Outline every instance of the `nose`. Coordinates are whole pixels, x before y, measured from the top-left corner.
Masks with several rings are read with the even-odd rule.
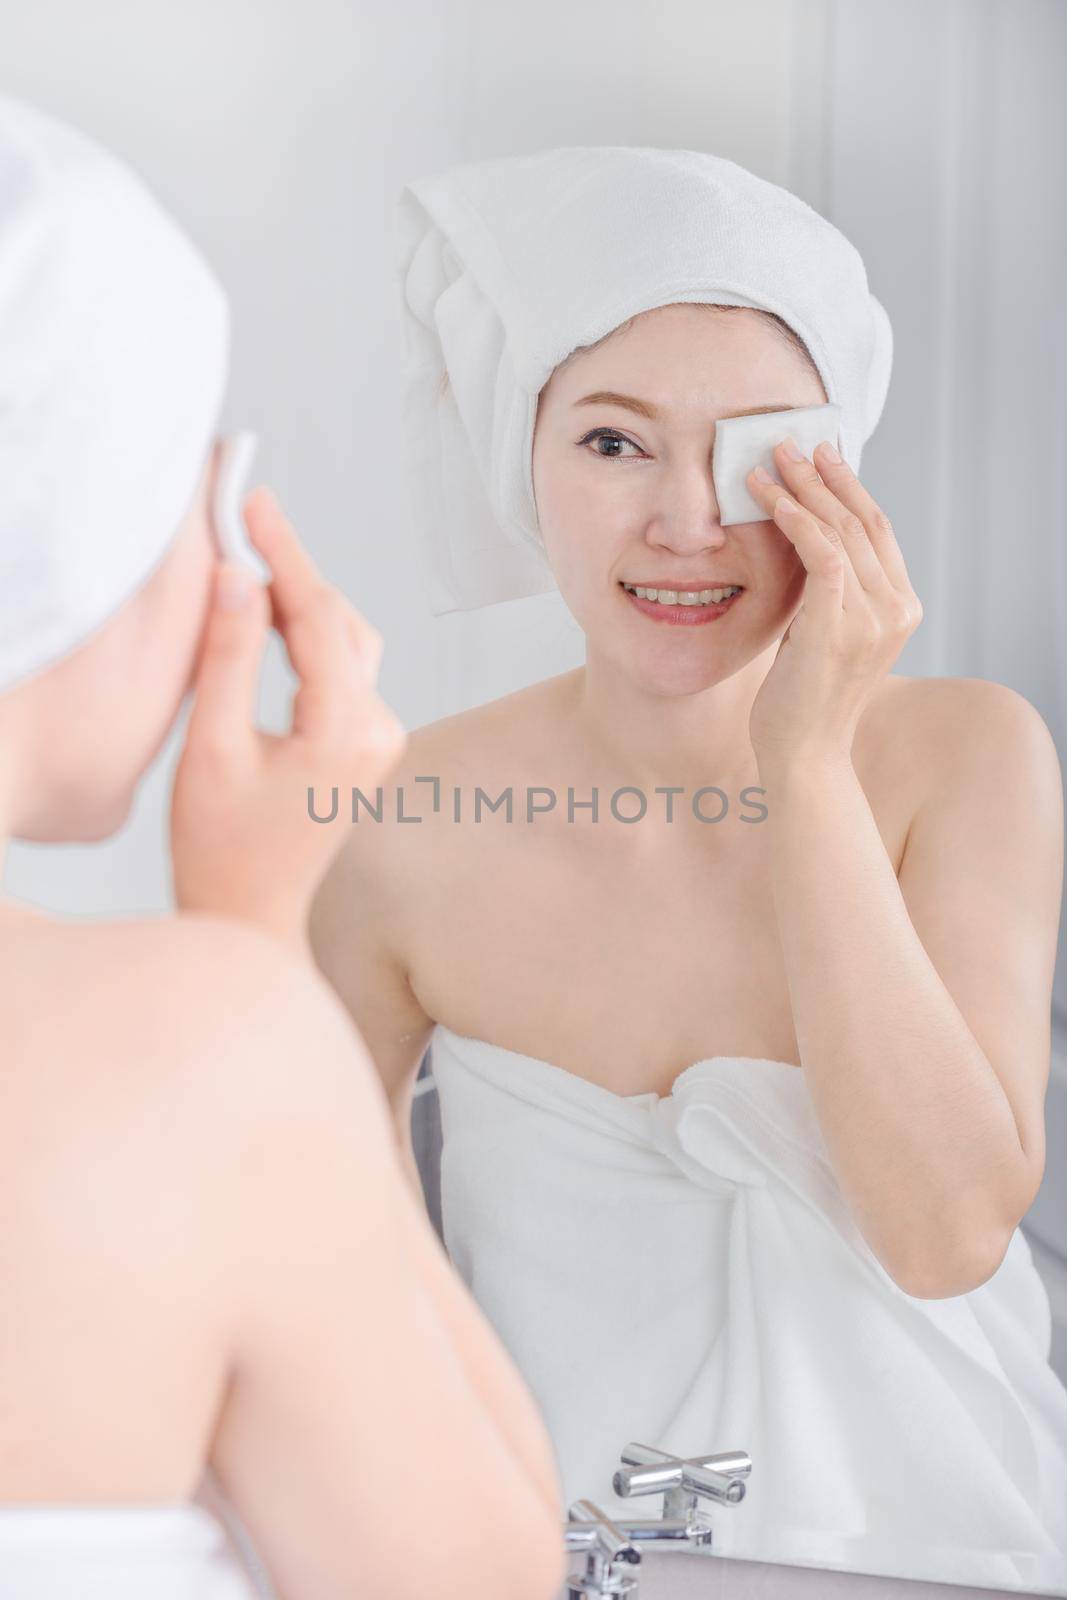
[[[707,550],[719,550],[727,541],[728,535],[720,523],[710,458],[702,461],[691,460],[678,464],[661,478],[657,485],[657,498],[650,509],[645,538],[651,545],[685,554]]]

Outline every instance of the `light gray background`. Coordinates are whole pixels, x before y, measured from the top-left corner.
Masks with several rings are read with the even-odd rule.
[[[0,86],[78,123],[128,158],[206,251],[231,295],[236,336],[226,423],[253,426],[263,437],[260,478],[275,486],[324,570],[350,594],[387,640],[379,686],[410,728],[580,662],[581,634],[555,595],[468,615],[430,618],[404,499],[406,441],[399,423],[399,321],[391,207],[404,181],[452,162],[567,143],[643,143],[712,149],[794,190],[838,224],[859,248],[896,331],[895,372],[883,420],[864,453],[864,481],[893,518],[926,618],[899,660],[900,672],[982,676],[1010,684],[1036,704],[1067,754],[1067,292],[1064,288],[1067,10],[1060,0],[666,0],[540,0],[536,8],[474,0],[193,0],[165,5],[146,0],[0,0]],[[94,847],[11,847],[6,892],[71,915],[162,910],[170,904],[164,812],[178,735],[144,783],[133,818],[116,840]],[[1028,1224],[1060,1323],[1056,1360],[1067,1365],[1067,975],[1061,942],[1047,1178]],[[260,697],[267,725],[284,726],[289,676],[275,650]]]

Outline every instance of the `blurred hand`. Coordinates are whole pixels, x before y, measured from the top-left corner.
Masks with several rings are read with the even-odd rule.
[[[394,766],[407,744],[406,731],[375,690],[383,638],[339,592],[322,578],[269,490],[257,489],[244,507],[249,537],[272,571],[269,591],[233,563],[220,561],[198,662],[192,710],[172,793],[170,819],[175,897],[180,909],[211,912],[252,921],[307,951],[307,917],[314,892],[343,840],[351,787],[372,790]],[[255,704],[264,648],[271,624],[279,630],[299,681],[288,735],[262,733],[255,725]],[[334,787],[338,789],[338,815],[332,823],[315,822],[309,814],[308,789],[313,789],[316,816],[330,815]]]

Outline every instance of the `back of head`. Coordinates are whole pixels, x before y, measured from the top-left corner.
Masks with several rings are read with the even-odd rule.
[[[20,102],[0,96],[0,693],[63,659],[93,635],[148,578],[169,548],[200,482],[222,399],[228,364],[228,311],[223,291],[199,253],[130,169],[84,134]]]

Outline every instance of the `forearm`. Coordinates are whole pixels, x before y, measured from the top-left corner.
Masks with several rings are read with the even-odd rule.
[[[562,1521],[564,1515],[554,1453],[543,1421],[533,1399],[503,1347],[452,1266],[421,1205],[421,1187],[417,1200],[408,1182],[401,1197],[403,1223],[410,1262],[418,1272],[467,1379],[550,1515]]]
[[[809,759],[760,774],[768,799],[773,894],[801,1062],[837,1179],[864,1236],[887,1270],[906,1285],[973,1277],[975,1265],[995,1253],[1026,1165],[1010,1103],[990,1064],[922,946],[857,775],[850,762]]]

